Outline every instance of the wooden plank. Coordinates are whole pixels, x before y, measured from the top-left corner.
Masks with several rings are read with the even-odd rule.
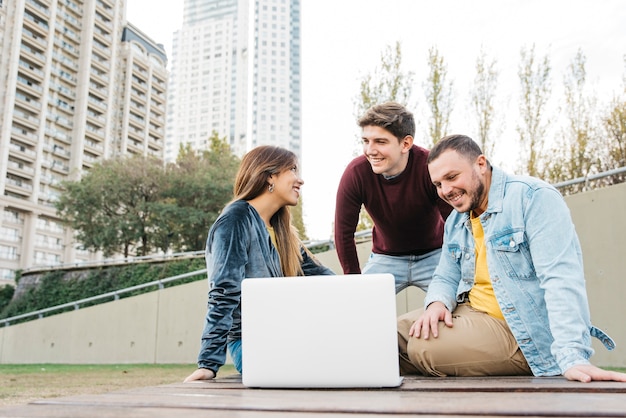
[[[110,418],[170,418],[174,417],[189,418],[389,418],[390,414],[354,414],[336,413],[326,414],[291,412],[261,411],[215,410],[180,408],[124,407],[120,408],[104,407],[83,407],[71,405],[25,405],[6,408],[0,408],[0,417],[23,418],[83,418],[87,417]],[[461,416],[450,416],[446,418],[480,418],[466,415]]]
[[[175,384],[126,390],[97,395],[84,395],[39,400],[27,405],[0,409],[0,417],[77,417],[81,416],[116,417],[160,417],[183,416],[259,418],[277,417],[312,418],[354,418],[412,414],[421,416],[474,417],[626,417],[626,384],[614,382],[595,382],[587,384],[570,382],[563,378],[501,377],[487,378],[429,378],[407,377],[399,389],[250,389],[243,386],[239,375],[211,381]]]
[[[464,415],[547,416],[626,417],[626,396],[620,393],[512,392],[444,392],[380,390],[376,391],[348,390],[285,390],[257,389],[229,390],[217,389],[156,387],[94,396],[84,395],[69,398],[49,399],[33,402],[38,405],[72,405],[86,407],[102,407],[106,406],[118,408],[148,407],[159,408],[185,408],[211,410],[244,411],[303,412],[323,414],[335,413],[372,414]]]
[[[554,377],[529,377],[523,376],[501,377],[476,377],[466,378],[448,377],[442,378],[406,376],[400,388],[374,389],[358,389],[363,391],[380,390],[421,391],[435,391],[440,390],[450,392],[455,392],[459,391],[468,392],[486,391],[491,392],[509,392],[513,391],[526,392],[587,392],[626,393],[626,382],[607,382],[599,381],[587,383],[569,381],[562,376]],[[202,381],[186,383],[176,383],[166,386],[174,388],[187,388],[192,385],[208,388],[233,389],[244,389],[240,375],[235,375],[209,381]]]

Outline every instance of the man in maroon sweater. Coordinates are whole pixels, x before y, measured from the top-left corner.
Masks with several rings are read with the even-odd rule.
[[[339,259],[345,274],[360,273],[361,269],[358,260],[354,235],[359,219],[360,208],[363,204],[374,224],[372,235],[372,252],[362,272],[367,273],[392,273],[396,281],[396,293],[413,284],[426,291],[441,254],[444,221],[453,208],[439,198],[428,171],[427,162],[428,150],[412,144],[416,126],[412,113],[398,103],[388,102],[371,108],[358,120],[362,133],[363,155],[356,158],[345,169],[337,191],[335,219],[335,243]]]

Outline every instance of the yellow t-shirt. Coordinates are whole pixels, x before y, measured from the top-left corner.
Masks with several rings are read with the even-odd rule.
[[[270,236],[270,238],[274,246],[278,249],[277,243],[276,240],[276,235],[273,227],[269,226],[266,226],[268,232]]]
[[[475,277],[473,286],[469,293],[469,301],[472,308],[486,313],[495,318],[504,319],[494,293],[488,269],[486,253],[486,249],[484,243],[484,231],[478,217],[473,217],[472,213],[471,221],[476,250],[475,271]]]

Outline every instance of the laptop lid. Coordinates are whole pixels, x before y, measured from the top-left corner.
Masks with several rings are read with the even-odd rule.
[[[242,283],[241,307],[242,319],[242,380],[244,385],[251,387],[299,387],[303,388],[326,387],[394,387],[400,384],[397,338],[395,283],[392,274],[361,274],[354,275],[289,277],[245,279]]]

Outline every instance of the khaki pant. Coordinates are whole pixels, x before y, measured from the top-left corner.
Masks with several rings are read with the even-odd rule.
[[[517,343],[504,320],[494,318],[485,313],[472,309],[469,304],[460,304],[453,313],[453,327],[449,328],[440,320],[439,325],[439,336],[433,339],[432,334],[428,340],[409,336],[409,329],[422,313],[422,308],[403,315],[398,318],[398,335],[401,375],[418,374],[429,376],[483,376],[506,375],[533,375]]]

